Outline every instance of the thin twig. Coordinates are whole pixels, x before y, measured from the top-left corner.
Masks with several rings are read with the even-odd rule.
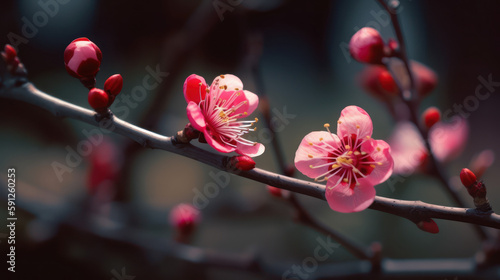
[[[113,116],[109,119],[98,121],[94,112],[51,96],[35,88],[33,84],[28,82],[19,85],[14,79],[8,79],[0,89],[0,97],[23,101],[44,109],[59,117],[65,117],[79,120],[97,127],[107,127],[111,131],[129,138],[145,147],[160,149],[181,155],[234,174],[276,187],[324,200],[325,186],[317,183],[301,180],[277,174],[257,168],[249,171],[228,170],[224,163],[227,156],[222,155],[207,151],[189,144],[176,144],[172,137],[166,137],[138,127]],[[377,196],[370,208],[376,210],[392,214],[412,220],[435,218],[462,222],[486,226],[500,229],[500,215],[480,213],[472,209],[449,207],[429,204],[418,201],[408,201],[386,198]]]
[[[399,90],[403,101],[408,108],[410,115],[410,120],[414,123],[423,139],[428,152],[431,165],[432,175],[440,181],[457,206],[464,208],[466,205],[465,201],[461,198],[455,189],[449,183],[443,167],[437,160],[432,150],[428,136],[428,131],[420,126],[417,109],[418,105],[416,102],[416,88],[414,80],[414,76],[410,68],[410,63],[407,54],[407,50],[403,35],[396,11],[385,2],[385,0],[377,0],[384,9],[389,13],[394,30],[399,43],[399,57],[405,66],[410,81],[410,85],[409,89],[404,88],[393,71],[388,62],[384,63],[386,67],[393,77]],[[488,239],[488,233],[482,228],[476,225],[474,227],[480,238],[480,239],[484,240]],[[407,94],[408,89],[410,93],[410,95]]]

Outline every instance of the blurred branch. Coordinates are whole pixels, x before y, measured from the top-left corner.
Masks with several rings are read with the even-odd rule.
[[[28,199],[24,196],[17,196],[17,206],[40,220],[49,222],[48,226],[58,226],[60,234],[53,237],[57,239],[72,233],[65,228],[89,235],[109,242],[105,244],[120,244],[122,249],[130,251],[130,255],[142,254],[143,250],[158,253],[164,257],[168,257],[205,267],[249,272],[266,276],[272,279],[295,279],[285,277],[292,267],[293,263],[275,261],[270,263],[259,256],[257,252],[251,250],[243,253],[230,253],[172,242],[163,234],[155,234],[142,230],[130,227],[118,221],[105,217],[100,217],[89,215],[89,211],[69,211],[81,204],[69,201],[63,201],[58,194],[49,191],[44,194],[45,200],[38,200]],[[473,258],[427,259],[395,259],[385,258],[381,260],[376,279],[391,279],[418,275],[418,279],[444,279],[444,277],[470,277],[470,279],[498,279],[498,263],[483,267]],[[308,275],[308,279],[354,279],[374,279],[374,264],[369,261],[362,260],[356,261],[333,263],[319,263],[314,271]],[[0,180],[0,192],[3,196],[7,194],[6,180]],[[19,186],[33,190],[37,188],[18,181]],[[52,219],[47,220],[47,213],[52,213]],[[82,242],[94,242],[85,238]],[[57,200],[61,203],[52,203]],[[294,273],[287,276],[296,276]]]
[[[110,131],[127,137],[146,147],[168,151],[187,157],[225,171],[269,185],[324,200],[325,186],[320,184],[288,177],[257,168],[249,171],[230,170],[225,166],[226,156],[207,151],[189,144],[177,144],[173,138],[160,135],[133,125],[113,116],[109,119],[100,119],[96,113],[87,109],[72,104],[51,96],[35,88],[33,84],[28,82],[19,83],[14,79],[8,79],[0,89],[0,97],[24,101],[47,110],[56,116],[76,119],[101,128],[105,122]],[[457,221],[491,227],[500,229],[500,215],[483,213],[472,209],[449,207],[429,204],[418,201],[408,201],[386,198],[377,196],[370,208],[395,215],[415,221],[425,220],[433,218]]]
[[[455,189],[451,185],[448,180],[443,167],[437,160],[432,150],[428,136],[428,130],[424,129],[420,124],[417,110],[418,106],[416,92],[416,87],[413,73],[410,68],[410,63],[407,54],[406,46],[401,28],[396,11],[397,7],[392,7],[387,4],[385,0],[377,0],[382,7],[387,11],[390,16],[393,27],[397,38],[399,42],[399,51],[398,56],[405,66],[410,82],[409,89],[405,89],[400,82],[388,63],[384,63],[386,67],[394,79],[401,95],[403,101],[408,108],[410,115],[410,119],[418,129],[425,143],[426,148],[428,152],[431,165],[432,175],[440,181],[457,206],[464,208],[466,204]],[[475,229],[481,239],[485,241],[489,237],[487,232],[479,226],[474,226]]]

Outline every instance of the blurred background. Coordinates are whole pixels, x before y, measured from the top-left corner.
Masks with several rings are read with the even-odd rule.
[[[163,135],[173,135],[188,123],[185,113],[186,104],[182,91],[185,78],[193,73],[203,76],[209,84],[218,74],[232,73],[240,77],[247,89],[260,95],[259,89],[267,94],[271,110],[294,115],[277,135],[287,164],[292,164],[296,149],[304,135],[336,121],[344,107],[354,104],[363,108],[373,117],[375,139],[387,139],[396,124],[383,104],[362,90],[354,77],[365,67],[349,57],[346,45],[358,29],[368,25],[379,30],[385,41],[394,36],[389,20],[375,1],[216,0],[212,1],[151,0],[146,3],[133,1],[3,1],[0,16],[0,44],[17,42],[16,48],[29,73],[29,79],[41,90],[69,102],[88,108],[87,90],[64,70],[63,51],[70,42],[79,37],[87,37],[99,46],[103,54],[101,69],[97,76],[97,86],[102,88],[107,77],[119,72],[125,80],[121,96],[130,97],[134,88],[142,85],[145,76],[158,67],[169,74],[142,98],[132,100],[118,116],[129,122]],[[175,231],[167,220],[170,209],[180,203],[193,203],[197,193],[205,191],[218,171],[195,161],[162,151],[145,149],[121,136],[105,133],[106,144],[93,146],[93,152],[58,178],[53,169],[54,162],[65,163],[70,150],[76,150],[96,128],[75,120],[59,119],[40,109],[24,103],[1,99],[0,104],[0,173],[5,186],[7,168],[16,167],[17,184],[16,275],[20,279],[117,279],[122,272],[140,279],[264,279],[262,274],[187,262],[175,257]],[[497,19],[500,1],[419,1],[401,0],[399,12],[410,58],[432,67],[439,77],[438,87],[422,102],[421,111],[432,105],[446,111],[475,93],[479,76],[500,82],[500,25]],[[293,221],[293,209],[284,201],[271,196],[263,184],[230,175],[229,183],[208,201],[201,211],[202,219],[188,244],[204,249],[242,256],[258,255],[259,260],[276,270],[287,269],[312,255],[322,234]],[[372,210],[351,214],[332,212],[326,203],[300,195],[300,200],[310,212],[327,224],[365,245],[378,241],[383,245],[383,257],[399,259],[472,257],[481,245],[470,224],[437,220],[441,232],[434,235],[421,231],[410,221]],[[494,122],[500,101],[496,85],[490,97],[468,116],[470,135],[464,152],[447,166],[447,172],[455,177],[477,152],[490,149],[498,156],[499,125]],[[454,205],[437,180],[417,173],[392,187],[385,183],[377,186],[377,195],[444,205]],[[483,175],[493,209],[500,209],[498,162]],[[269,139],[261,135],[267,149],[265,154],[255,159],[259,168],[280,172]],[[333,263],[356,259],[340,246],[324,263]],[[102,163],[113,171],[96,175],[92,167],[99,158],[110,159]],[[7,199],[0,200],[0,220],[7,220]],[[98,187],[92,185],[92,176],[110,180]],[[1,238],[2,257],[7,253],[6,238]],[[473,205],[464,188],[462,195]],[[7,234],[7,227],[1,227],[0,234]]]

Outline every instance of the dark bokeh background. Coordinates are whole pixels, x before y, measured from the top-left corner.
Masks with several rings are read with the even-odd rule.
[[[183,80],[192,72],[204,76],[208,82],[221,73],[234,73],[242,79],[246,88],[259,94],[251,68],[261,43],[260,72],[272,107],[297,116],[278,135],[288,163],[292,163],[295,151],[303,136],[313,130],[322,130],[324,122],[334,122],[344,107],[353,104],[363,107],[373,117],[375,138],[386,139],[395,123],[379,102],[363,92],[355,82],[355,76],[364,66],[349,58],[342,47],[357,29],[367,25],[378,28],[385,40],[393,36],[392,27],[375,1],[258,1],[244,0],[231,11],[226,11],[221,22],[211,1],[185,1],[67,1],[28,41],[18,45],[19,56],[28,69],[30,80],[40,89],[62,99],[88,108],[87,90],[64,71],[63,50],[75,38],[88,37],[102,49],[103,60],[96,84],[101,87],[108,76],[120,72],[124,78],[124,88],[121,95],[129,95],[148,72],[144,68],[159,65],[170,75],[124,119],[165,135],[172,135],[186,124],[185,103],[182,93]],[[109,136],[118,148],[128,147],[124,162],[129,161],[118,184],[117,202],[104,210],[83,208],[89,163],[85,161],[58,181],[50,164],[55,161],[65,162],[66,146],[74,148],[85,137],[82,132],[92,127],[73,120],[60,120],[41,110],[19,102],[0,100],[0,166],[3,179],[8,166],[17,168],[18,198],[36,209],[37,216],[18,208],[17,247],[17,275],[23,279],[111,279],[123,267],[138,279],[183,279],[195,276],[199,279],[262,279],[256,274],[192,265],[161,254],[101,238],[58,223],[81,210],[110,217],[166,240],[173,239],[173,232],[167,221],[168,212],[177,203],[192,202],[195,188],[201,190],[212,180],[209,175],[213,169],[188,159],[160,151],[137,148],[122,136]],[[414,1],[402,0],[400,13],[410,57],[432,67],[439,76],[439,87],[423,102],[422,110],[433,104],[444,111],[473,94],[481,76],[500,82],[500,25],[497,17],[500,7],[499,1]],[[202,210],[203,220],[192,241],[196,246],[234,253],[257,251],[265,263],[293,264],[311,256],[321,234],[292,222],[293,213],[289,205],[270,196],[263,185],[232,176],[229,184]],[[312,198],[300,197],[307,208],[329,225],[367,245],[374,241],[382,242],[385,257],[396,258],[469,257],[476,252],[480,244],[469,225],[438,220],[441,233],[434,235],[419,231],[412,222],[370,210],[349,215],[332,212],[325,203]],[[475,153],[489,148],[499,155],[497,114],[500,101],[497,88],[468,118],[471,129],[467,148],[459,158],[448,165],[449,174],[457,175]],[[377,187],[378,195],[448,205],[453,204],[435,180],[421,175],[416,175],[392,189],[385,183]],[[24,18],[33,23],[33,15],[43,10],[35,1],[2,1],[0,13],[0,44],[10,43],[8,33],[23,35]],[[500,207],[498,163],[484,176],[494,210]],[[269,143],[266,154],[256,159],[258,167],[278,171]],[[341,247],[327,261],[336,262],[355,259]],[[6,200],[2,199],[0,219],[6,221]],[[6,239],[0,239],[3,256],[6,251]],[[1,274],[7,269],[4,261]],[[0,233],[8,231],[2,226]]]

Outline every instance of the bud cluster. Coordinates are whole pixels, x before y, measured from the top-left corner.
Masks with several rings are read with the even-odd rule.
[[[88,101],[91,107],[97,112],[101,114],[106,112],[122,89],[123,85],[123,79],[120,74],[116,74],[109,77],[104,84],[104,90],[95,87],[96,83],[95,77],[100,69],[100,65],[102,60],[102,53],[98,46],[87,38],[79,38],[72,41],[66,48],[64,54],[64,59],[66,70],[70,75],[79,79],[83,85],[89,89],[88,97]]]

